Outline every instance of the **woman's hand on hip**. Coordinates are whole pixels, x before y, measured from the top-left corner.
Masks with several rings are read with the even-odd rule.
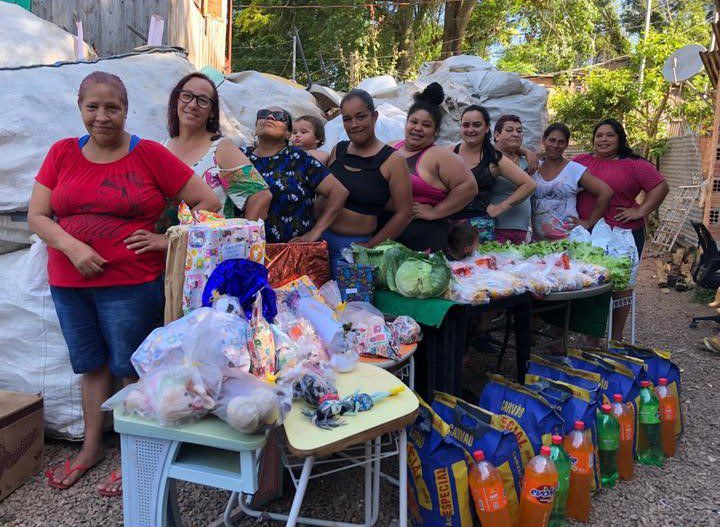
[[[618,208],[619,213],[615,215],[615,220],[619,221],[624,223],[642,219],[644,217],[642,213],[639,209],[635,208]]]
[[[66,255],[74,266],[83,277],[90,278],[100,275],[103,271],[103,266],[108,262],[103,258],[90,246],[82,242],[78,241],[66,253]]]
[[[435,210],[431,205],[414,202],[412,205],[413,218],[417,219],[421,219],[431,221],[438,219],[438,216]]]
[[[126,238],[124,242],[129,250],[133,251],[137,254],[141,254],[152,251],[163,251],[167,250],[168,244],[167,238],[163,235],[146,231],[148,230],[139,229]]]

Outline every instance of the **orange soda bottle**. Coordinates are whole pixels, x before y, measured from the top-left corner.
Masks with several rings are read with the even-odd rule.
[[[558,486],[558,474],[554,463],[551,458],[551,450],[549,446],[542,446],[539,455],[530,460],[525,469],[520,501],[520,511],[517,527],[547,527],[552,509],[554,496]]]
[[[619,477],[623,480],[631,480],[634,476],[634,468],[633,445],[635,430],[635,424],[634,413],[631,408],[623,403],[621,394],[613,394],[613,400],[612,411],[620,425],[620,439],[619,448],[617,452],[617,465]]]
[[[504,489],[502,478],[497,468],[490,462],[486,460],[483,450],[473,452],[475,463],[471,468],[469,478],[469,484],[476,512],[482,527],[511,527],[512,524],[507,500]]]
[[[593,482],[593,462],[594,450],[590,433],[586,433],[584,421],[576,421],[573,430],[565,437],[564,447],[570,458],[571,462],[570,485],[567,502],[566,513],[567,517],[584,522],[588,521],[590,510],[590,495]]]
[[[676,395],[669,390],[667,378],[660,378],[657,386],[655,390],[658,398],[660,407],[661,429],[661,444],[663,452],[666,456],[671,457],[675,455],[676,447],[676,441],[675,430],[677,415],[678,400]]]

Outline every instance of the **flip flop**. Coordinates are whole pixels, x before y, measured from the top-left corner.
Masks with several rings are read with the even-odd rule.
[[[64,470],[63,477],[59,480],[55,479],[55,469],[61,464],[59,463],[49,467],[45,474],[48,484],[53,487],[58,489],[65,490],[75,485],[92,466],[88,466],[79,464],[72,467],[69,457],[64,461]],[[66,485],[61,482],[77,471],[81,472],[80,476],[73,482]]]
[[[716,337],[709,338],[705,337],[703,340],[704,345],[707,350],[716,353],[720,353],[720,343]]]
[[[106,497],[117,497],[122,496],[122,488],[112,491],[107,490],[98,488],[97,491],[101,496]],[[114,483],[118,481],[122,481],[122,475],[117,471],[112,471],[109,476],[105,479],[103,483],[109,484]]]

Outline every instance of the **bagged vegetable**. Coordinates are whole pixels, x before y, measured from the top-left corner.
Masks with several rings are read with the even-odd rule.
[[[359,264],[372,265],[377,271],[374,276],[375,283],[378,288],[384,289],[388,289],[388,286],[384,270],[385,264],[385,254],[389,249],[399,248],[407,254],[412,254],[413,251],[401,244],[391,240],[387,240],[372,248],[368,248],[355,244],[351,245],[354,263]]]
[[[282,424],[284,418],[291,408],[291,391],[280,385],[275,385],[257,378],[251,375],[241,373],[224,381],[216,406],[212,413],[240,432],[248,434],[258,433]]]

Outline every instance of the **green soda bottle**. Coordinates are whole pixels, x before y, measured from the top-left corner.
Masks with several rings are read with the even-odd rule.
[[[598,441],[598,446],[600,461],[601,481],[603,487],[614,487],[618,478],[617,461],[616,456],[619,448],[620,428],[619,422],[616,417],[612,414],[612,407],[608,404],[603,404],[596,417]]]
[[[566,505],[570,483],[571,460],[563,447],[563,438],[559,435],[552,435],[551,458],[555,463],[558,474],[558,488],[556,492],[552,510],[548,527],[566,527]]]
[[[637,452],[637,460],[642,464],[662,467],[664,462],[664,455],[661,447],[660,436],[660,425],[659,402],[653,389],[651,389],[649,381],[641,381],[639,412],[639,428]]]

